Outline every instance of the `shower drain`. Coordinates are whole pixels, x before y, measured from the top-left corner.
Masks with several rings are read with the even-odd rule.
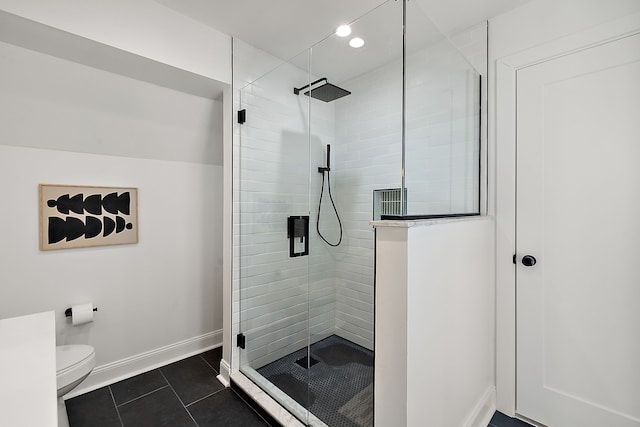
[[[302,367],[306,369],[313,366],[318,363],[320,362],[312,357],[306,356],[304,357],[299,359],[295,361],[295,363]]]

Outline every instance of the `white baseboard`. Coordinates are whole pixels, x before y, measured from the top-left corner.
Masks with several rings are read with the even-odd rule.
[[[64,396],[65,400],[97,389],[134,376],[194,355],[222,345],[223,330],[218,330],[209,333],[149,351],[131,356],[120,360],[96,367],[91,373],[76,389]]]
[[[217,377],[226,387],[230,386],[230,365],[226,360],[222,359],[220,363],[220,373],[218,377]]]
[[[467,418],[466,422],[464,423],[464,427],[486,427],[489,423],[496,409],[496,390],[495,386],[490,386],[483,394]]]

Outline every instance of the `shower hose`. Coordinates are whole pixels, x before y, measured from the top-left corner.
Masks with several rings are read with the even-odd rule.
[[[329,171],[324,171],[322,174],[322,184],[320,196],[319,201],[318,211],[316,225],[318,234],[324,242],[333,247],[339,246],[342,240],[343,234],[343,229],[341,221],[335,204],[331,194],[330,177]],[[334,244],[330,242],[324,237],[320,231],[319,225],[320,217],[320,212],[322,204],[323,193],[325,184],[325,172],[327,176],[327,184],[329,197],[331,202],[339,224],[340,236],[338,242]]]

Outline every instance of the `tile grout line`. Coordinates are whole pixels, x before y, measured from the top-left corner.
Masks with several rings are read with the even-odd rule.
[[[177,398],[187,413],[194,423],[196,427],[200,427],[199,426],[197,422],[194,418],[193,416],[187,408],[182,400],[177,393],[164,374],[161,369],[158,369],[160,373],[163,377],[167,383],[169,387]]]
[[[221,389],[209,394],[186,405],[184,404],[168,381],[165,376],[165,379],[187,411],[198,427],[197,423],[191,414],[189,410],[190,406],[203,400],[219,393],[230,387],[224,387]],[[267,425],[271,427],[271,424],[264,419],[260,414],[239,395],[235,391],[231,390],[231,392],[239,398],[248,408],[252,412]],[[203,357],[202,353],[198,355],[205,363],[208,366],[219,376],[219,372]],[[161,371],[161,373],[164,378],[164,375]]]
[[[192,402],[186,405],[184,405],[186,409],[192,405],[201,401],[218,393],[224,390],[225,390],[226,387],[211,393]]]
[[[231,390],[247,407],[263,421],[269,426],[271,426],[258,412],[239,395],[235,391]],[[203,400],[216,394],[230,387],[225,386],[223,389],[219,390],[201,398],[185,406],[188,411],[188,407]],[[199,355],[202,360],[218,375],[220,374],[219,371],[214,368],[203,355],[203,353],[199,354]]]
[[[116,410],[117,415],[121,426],[124,427],[124,424],[121,417],[120,413],[118,409],[118,405],[116,404],[114,396],[112,391],[111,386],[108,386],[109,392],[111,396],[114,407]]]
[[[129,400],[125,402],[120,404],[116,404],[116,407],[119,407],[133,402],[156,392],[164,388],[168,387],[168,384],[151,391],[135,398]],[[115,404],[115,399],[114,402]]]
[[[200,358],[217,374],[215,375],[219,375],[221,373],[213,367],[202,355],[202,354],[203,353],[199,354]]]

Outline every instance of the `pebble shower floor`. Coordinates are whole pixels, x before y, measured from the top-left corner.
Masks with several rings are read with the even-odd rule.
[[[334,427],[369,427],[373,425],[373,384],[374,352],[337,336],[333,335],[323,340],[311,345],[311,367],[307,369],[307,349],[303,348],[256,370],[264,377],[329,426]]]

